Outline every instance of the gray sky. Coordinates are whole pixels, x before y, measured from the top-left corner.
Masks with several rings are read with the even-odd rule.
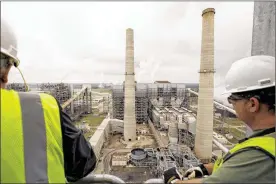
[[[216,71],[215,78],[216,94],[220,93],[223,89],[224,76],[231,64],[236,60],[250,55],[253,18],[253,2],[129,2],[1,2],[1,16],[7,20],[15,30],[18,38],[19,54],[21,61],[20,67],[28,83],[29,82],[119,82],[124,81],[125,45],[125,30],[130,27],[134,29],[134,35],[136,71],[136,81],[141,82],[152,82],[156,80],[168,80],[172,82],[198,82],[199,78],[198,72],[200,64],[202,10],[209,7],[216,8],[215,21],[215,65]],[[19,72],[13,68],[10,78],[10,82],[22,82]]]

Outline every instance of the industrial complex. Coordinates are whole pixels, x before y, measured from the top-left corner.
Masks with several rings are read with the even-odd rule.
[[[98,160],[97,167],[93,174],[109,174],[117,176],[126,182],[136,182],[141,183],[151,178],[161,178],[165,169],[176,167],[182,172],[201,163],[212,162],[225,151],[219,145],[229,149],[240,139],[246,137],[246,127],[236,118],[235,112],[230,108],[214,100],[214,27],[215,9],[207,8],[202,13],[202,35],[200,69],[200,77],[199,84],[172,83],[168,81],[156,81],[150,84],[136,83],[135,76],[134,58],[135,52],[135,30],[130,28],[126,29],[125,72],[125,79],[122,85],[112,85],[101,92],[90,84],[38,84],[31,86],[31,91],[37,91],[51,94],[62,104],[62,108],[77,122],[80,129],[87,129],[86,122],[80,120],[86,116],[102,116],[104,120],[96,127],[88,127],[88,131],[94,131],[87,137],[94,150]],[[22,84],[10,84],[8,88],[20,91],[26,90]]]

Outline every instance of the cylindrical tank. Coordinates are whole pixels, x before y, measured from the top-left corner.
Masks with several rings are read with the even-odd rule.
[[[196,133],[196,123],[189,123],[188,126],[188,130],[191,134],[195,135]]]
[[[146,158],[146,151],[145,153],[144,149],[140,148],[136,148],[132,150],[131,151],[131,158],[135,160],[142,160]]]
[[[182,121],[183,117],[182,115],[178,115],[178,122],[182,122],[183,120]]]
[[[196,118],[190,115],[189,116],[185,116],[185,122],[187,123],[188,131],[194,135],[196,134]]]
[[[153,152],[149,151],[147,153],[149,157],[152,157],[153,156]]]
[[[168,130],[169,139],[170,143],[177,143],[178,141],[178,128],[177,123],[173,122],[171,122],[169,126],[169,132]]]
[[[164,124],[163,122],[163,127],[168,130],[169,128],[169,124],[170,123],[166,122]]]
[[[182,129],[187,130],[187,124],[183,122],[179,122],[178,125],[178,129],[184,130]]]
[[[187,117],[188,129],[188,131],[194,135],[196,134],[196,118],[192,116],[188,116],[190,117]]]

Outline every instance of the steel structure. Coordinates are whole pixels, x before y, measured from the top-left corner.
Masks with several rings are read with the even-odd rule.
[[[73,121],[78,119],[82,114],[87,114],[92,112],[92,97],[91,90],[86,86],[84,86],[80,91],[73,95],[72,97],[62,104],[62,106],[63,110],[69,114]]]
[[[14,90],[18,92],[23,92],[27,91],[26,86],[22,83],[10,83],[12,84],[8,84],[6,88],[10,90]]]
[[[179,165],[183,170],[186,170],[192,167],[198,166],[200,162],[200,160],[196,158],[194,154],[191,149],[187,146],[186,145],[174,144],[169,144],[168,147],[171,151],[176,160]]]
[[[135,97],[136,121],[139,123],[147,122],[148,118],[148,95],[147,90],[148,90],[146,85],[144,84],[136,84]]]
[[[162,147],[154,148],[147,148],[143,149],[139,148],[133,149],[131,152],[130,160],[129,162],[138,167],[150,167],[151,169],[152,174],[156,177],[160,177],[163,175],[164,171],[172,167],[176,167],[185,171],[186,170],[192,167],[197,166],[200,162],[194,155],[190,148],[186,146],[177,144],[170,144],[165,148],[166,147],[160,148]]]
[[[43,83],[38,87],[40,88],[39,91],[42,91],[50,94],[55,97],[60,104],[62,104],[71,98],[72,94],[72,89],[71,89],[69,84],[61,83],[57,84],[53,83]]]
[[[195,135],[191,133],[187,130],[183,129],[178,129],[178,139],[180,144],[182,144],[186,145],[193,150],[194,148]]]
[[[161,108],[164,107],[175,107],[173,106],[179,107],[183,101],[185,97],[185,85],[183,84],[136,84],[135,93],[135,105],[136,123],[146,123],[149,117],[151,117],[151,110],[152,106],[156,106]],[[112,89],[112,110],[113,118],[123,120],[124,108],[124,85],[114,85]]]
[[[122,85],[114,85],[112,89],[112,114],[114,119],[124,120],[124,89]]]

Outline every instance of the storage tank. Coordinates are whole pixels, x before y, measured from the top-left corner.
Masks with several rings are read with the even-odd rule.
[[[160,126],[165,128],[168,129],[168,127],[166,125],[164,116],[161,114],[160,115],[160,119],[159,117],[160,121]]]
[[[190,117],[187,117],[188,129],[188,131],[194,135],[196,134],[196,118],[192,116],[188,116]]]
[[[168,134],[170,143],[175,143],[175,145],[178,141],[178,128],[177,123],[173,122],[171,122],[169,126],[169,129]]]
[[[187,123],[183,122],[178,122],[178,129],[185,130],[187,130]]]
[[[178,115],[178,122],[182,122],[183,121],[183,117],[182,114],[180,115]]]
[[[147,154],[144,149],[140,148],[136,148],[132,150],[131,151],[131,158],[138,161],[141,160],[145,159],[147,155]]]

